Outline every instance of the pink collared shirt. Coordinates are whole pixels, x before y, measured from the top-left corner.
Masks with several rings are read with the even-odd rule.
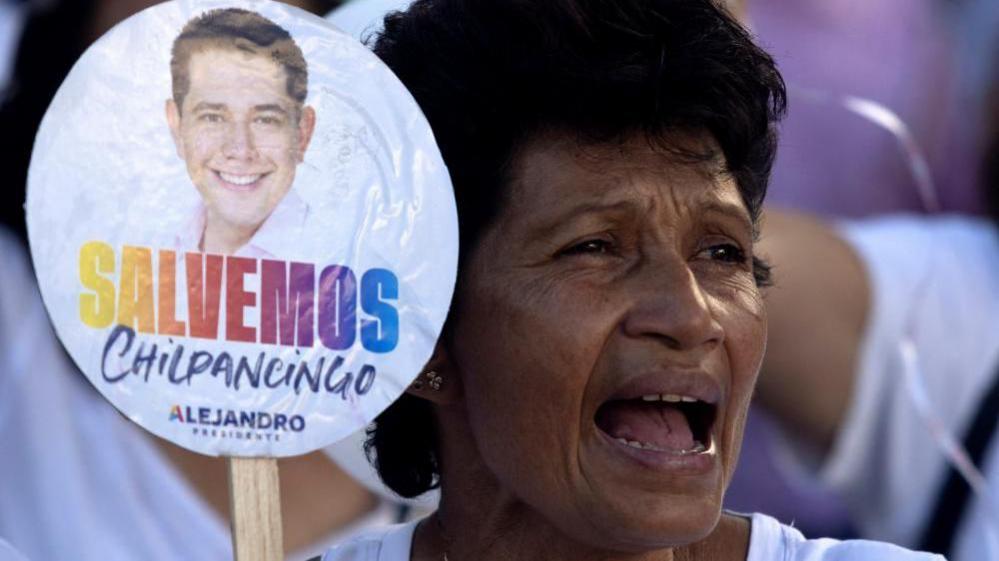
[[[288,252],[288,245],[303,236],[304,226],[310,211],[308,204],[292,188],[279,203],[253,236],[248,243],[239,248],[233,255],[252,258],[277,258]],[[201,252],[206,219],[206,210],[200,202],[197,210],[186,226],[174,236],[173,246],[180,250]]]

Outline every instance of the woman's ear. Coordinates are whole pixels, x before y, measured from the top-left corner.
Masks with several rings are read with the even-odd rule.
[[[446,405],[453,404],[463,396],[463,389],[460,376],[443,342],[439,340],[430,359],[407,389],[407,393],[416,397],[427,400],[438,405]]]

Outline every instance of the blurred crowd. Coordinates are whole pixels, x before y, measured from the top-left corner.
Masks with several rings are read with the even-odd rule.
[[[876,538],[947,553],[955,561],[999,560],[999,502],[999,436],[992,432],[999,410],[999,362],[999,3],[994,0],[750,0],[731,6],[776,59],[789,86],[789,104],[771,184],[761,247],[774,266],[769,349],[727,507],[739,511],[763,511],[816,535]],[[56,89],[81,53],[116,23],[155,3],[147,0],[0,0],[0,157],[9,174],[0,208],[5,252],[26,254],[23,202],[34,133]],[[34,366],[81,379],[55,342],[35,298],[30,266],[9,269],[0,294],[0,367],[0,438],[0,535],[30,559],[56,559],[57,539],[47,540],[37,515],[54,528],[91,527],[59,518],[69,511],[31,509],[18,501],[50,501],[19,476],[57,477],[59,466],[19,466],[8,458],[23,454],[31,440],[10,430],[20,409],[10,404],[18,368],[28,368],[16,345],[26,345],[53,357]],[[322,454],[282,462],[282,495],[312,522],[290,526],[303,533],[286,537],[296,561],[304,559],[358,527],[412,517],[411,507],[396,503],[355,465],[338,467]],[[217,483],[225,475],[220,463],[162,444],[147,444],[174,466],[174,493],[201,493],[197,516],[218,528],[202,559],[225,551],[226,490]],[[395,0],[302,0],[291,3],[328,19],[360,39],[371,39],[384,12],[407,5]],[[929,427],[936,421],[966,446],[989,486],[974,493],[957,472]],[[35,333],[14,333],[12,307],[40,320]],[[130,514],[155,520],[162,512],[144,508],[142,489]],[[93,391],[87,411],[114,416]],[[320,503],[316,488],[342,498],[335,508]],[[917,404],[919,394],[929,395],[932,420]],[[915,346],[915,368],[905,361],[905,345]],[[90,476],[84,471],[72,477],[84,488]],[[126,439],[152,440],[132,428]],[[344,469],[365,481],[360,485]]]

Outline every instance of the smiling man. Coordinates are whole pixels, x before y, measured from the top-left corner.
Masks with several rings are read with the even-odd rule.
[[[289,229],[300,227],[308,213],[308,206],[291,190],[298,164],[302,162],[315,126],[315,111],[304,103],[307,93],[307,66],[302,52],[287,31],[259,14],[241,9],[212,10],[188,22],[173,43],[171,65],[173,97],[166,102],[166,116],[179,157],[185,161],[188,173],[204,204],[191,225],[177,237],[177,246],[212,253],[273,257],[278,250],[278,240],[287,238]]]

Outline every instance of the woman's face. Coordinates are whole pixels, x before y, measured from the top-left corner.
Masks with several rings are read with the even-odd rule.
[[[622,144],[582,147],[566,140],[547,138],[531,143],[519,157],[502,212],[475,249],[462,282],[450,355],[464,386],[463,403],[475,449],[498,486],[576,540],[601,547],[635,551],[693,542],[707,535],[717,523],[724,489],[736,464],[746,412],[765,345],[765,314],[752,271],[753,226],[732,178],[671,160],[639,139]]]

